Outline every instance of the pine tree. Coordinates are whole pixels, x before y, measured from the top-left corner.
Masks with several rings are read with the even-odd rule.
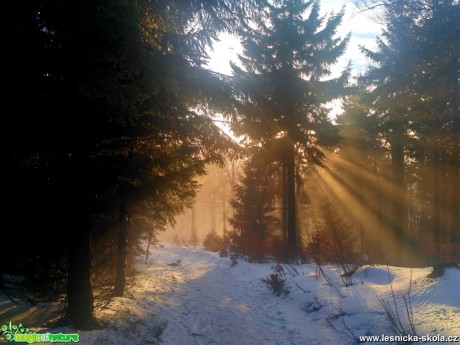
[[[243,171],[238,183],[234,187],[234,198],[229,202],[235,211],[230,221],[233,230],[231,235],[241,248],[243,242],[247,241],[249,237],[253,235],[260,240],[266,240],[275,233],[277,223],[277,219],[274,215],[274,202],[273,198],[274,192],[273,176],[275,168],[263,151],[259,150],[253,150],[251,157],[244,164]]]
[[[439,239],[445,225],[441,219],[441,193],[450,192],[451,210],[455,209],[458,184],[458,168],[455,168],[458,154],[458,139],[456,135],[455,125],[458,112],[458,95],[458,84],[459,28],[458,24],[459,6],[456,1],[425,1],[407,2],[398,0],[384,1],[386,28],[378,43],[378,51],[363,50],[374,63],[368,70],[363,79],[369,87],[370,107],[377,114],[381,131],[385,142],[389,145],[392,168],[391,177],[392,188],[391,199],[392,212],[389,216],[391,230],[403,247],[394,251],[400,256],[397,260],[401,263],[408,263],[406,257],[412,246],[409,235],[409,214],[411,214],[408,190],[409,185],[418,198],[421,210],[427,198],[432,207],[431,215],[424,217],[432,226],[435,239]],[[425,193],[426,183],[420,181],[420,171],[425,171],[427,165],[431,165],[429,176],[432,181],[431,190]],[[441,186],[441,178],[449,175],[451,187]],[[457,216],[450,212],[452,230]],[[450,173],[446,172],[446,161],[450,162]],[[410,168],[414,172],[412,177],[408,173]]]
[[[347,69],[338,78],[330,78],[330,69],[344,51],[349,38],[340,39],[335,36],[342,19],[343,12],[325,19],[319,15],[319,1],[284,0],[265,3],[266,16],[243,27],[239,33],[242,38],[244,51],[240,59],[242,67],[234,66],[235,110],[232,127],[236,134],[243,135],[253,143],[265,147],[278,147],[272,158],[282,163],[285,188],[283,214],[286,223],[287,241],[294,252],[298,247],[295,184],[296,168],[295,164],[296,156],[313,163],[320,163],[324,155],[320,147],[329,147],[337,143],[337,131],[330,121],[325,103],[343,94],[348,75]]]
[[[14,201],[6,211],[19,218],[23,213],[33,216],[19,222],[20,229],[44,229],[39,236],[48,240],[52,233],[65,230],[67,234],[65,248],[70,254],[68,270],[68,300],[66,316],[77,328],[92,328],[96,323],[93,316],[93,294],[91,280],[91,240],[98,215],[119,213],[120,224],[141,205],[167,211],[163,215],[166,220],[187,205],[190,199],[179,197],[193,194],[197,187],[194,177],[203,173],[206,162],[217,160],[225,145],[219,132],[210,119],[191,111],[195,106],[207,103],[222,93],[221,79],[203,68],[206,58],[205,48],[220,31],[232,28],[247,8],[255,8],[251,1],[172,1],[168,2],[134,1],[106,1],[52,2],[44,0],[14,6],[11,12],[13,19],[11,40],[13,49],[9,52],[8,95],[9,106],[17,110],[19,116],[10,116],[4,124],[11,137],[2,137],[2,154],[0,165],[3,185],[19,188],[5,188]],[[119,242],[122,247],[127,232],[123,229]],[[120,272],[122,276],[124,259],[120,258]],[[177,207],[169,207],[174,201],[181,201]],[[121,257],[127,252],[120,247]],[[18,265],[25,264],[17,257]],[[45,257],[42,250],[37,257]],[[10,144],[21,140],[21,145]],[[35,205],[28,204],[27,200],[34,201]]]
[[[411,118],[413,130],[423,143],[414,150],[418,157],[431,165],[432,222],[432,234],[436,248],[434,258],[435,266],[439,266],[445,260],[441,248],[449,243],[458,241],[458,230],[460,225],[458,216],[459,172],[459,150],[460,146],[458,125],[460,116],[459,96],[460,64],[460,4],[456,1],[425,1],[422,15],[414,13],[418,24],[416,42],[419,54],[415,63],[416,69],[411,81],[415,96],[411,105]]]
[[[369,255],[369,250],[373,250],[371,257],[374,262],[384,262],[377,248],[371,248],[370,242],[377,243],[375,234],[385,233],[389,225],[387,221],[389,199],[386,186],[389,167],[388,148],[381,143],[386,141],[382,130],[379,115],[372,107],[370,103],[371,96],[363,84],[358,84],[355,94],[347,97],[343,104],[343,113],[337,117],[337,121],[342,139],[339,149],[329,166],[330,170],[335,172],[337,178],[349,195],[343,196],[342,204],[353,216],[359,231],[361,239],[361,253]],[[357,207],[350,206],[349,199],[357,203]],[[386,241],[378,241],[378,246],[386,246]]]

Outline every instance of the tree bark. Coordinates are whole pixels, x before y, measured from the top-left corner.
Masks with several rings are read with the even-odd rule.
[[[197,243],[197,238],[196,225],[196,221],[195,206],[193,206],[191,216],[192,217],[191,222],[191,239],[194,249],[196,249]]]
[[[119,211],[118,243],[117,269],[115,282],[113,294],[114,297],[122,297],[124,293],[125,289],[126,279],[126,270],[127,248],[128,214],[127,210],[126,205],[121,205]]]
[[[65,318],[72,323],[75,328],[84,330],[95,328],[96,322],[93,313],[93,299],[91,275],[92,264],[90,203],[89,180],[89,156],[87,147],[84,144],[79,147],[74,149],[73,159],[68,166],[68,193],[65,198],[68,203],[68,215],[69,219],[72,224],[70,227],[70,245],[69,270],[67,298],[67,306]]]
[[[455,69],[457,73],[453,73],[455,77],[453,81],[454,83],[453,102],[453,131],[454,135],[453,142],[453,149],[451,161],[451,174],[452,178],[451,182],[450,207],[450,238],[452,242],[460,243],[460,218],[459,214],[460,210],[460,165],[460,99],[460,59],[457,59]]]
[[[287,213],[288,215],[287,208],[288,210],[287,204],[288,206],[287,199],[287,175],[286,166],[283,166],[282,177],[282,206],[281,204],[282,209],[282,213],[281,217],[282,221],[282,230],[283,242],[287,244],[288,238],[288,218]]]
[[[216,209],[215,204],[215,195],[214,190],[211,194],[210,203],[211,222],[211,233],[215,234],[216,232],[216,222],[215,213]],[[215,176],[214,177],[215,179]]]
[[[223,177],[222,181],[223,185],[222,186],[223,190],[222,197],[222,212],[223,230],[223,236],[225,239],[226,235],[226,218],[227,220],[226,211],[226,184],[224,171],[222,168],[223,173]]]
[[[93,299],[91,278],[92,256],[90,241],[90,229],[89,222],[76,229],[71,243],[70,254],[67,304],[67,308],[65,318],[71,322],[76,329],[91,329],[95,327],[96,323],[93,314]]]
[[[440,153],[438,148],[435,142],[433,150],[433,201],[432,205],[433,223],[434,256],[433,261],[433,271],[436,276],[441,276],[443,271],[442,266],[441,252],[440,248],[441,242],[441,234],[440,203]]]
[[[290,143],[288,146],[285,167],[286,171],[287,189],[287,240],[289,246],[292,251],[297,251],[298,247],[297,234],[296,209],[295,186],[295,162],[294,145]]]
[[[407,228],[407,194],[405,188],[404,134],[404,127],[402,119],[397,118],[392,120],[392,131],[390,135],[392,176],[392,190],[391,219],[392,229],[402,248],[393,248],[396,262],[399,264],[403,264],[406,259],[405,257],[408,253]]]
[[[451,182],[450,201],[450,241],[456,243],[460,243],[460,218],[459,214],[460,210],[460,197],[459,199],[460,191],[460,186],[459,163],[460,159],[459,148],[457,148],[451,165],[451,174],[452,178]],[[458,140],[453,144],[459,146],[460,142]],[[460,131],[460,127],[456,130]]]

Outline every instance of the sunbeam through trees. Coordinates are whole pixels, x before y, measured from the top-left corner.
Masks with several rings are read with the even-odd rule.
[[[6,15],[11,18],[5,43],[5,108],[0,139],[0,187],[4,201],[1,214],[3,227],[0,254],[0,291],[14,304],[56,303],[54,326],[68,325],[83,330],[105,327],[96,314],[115,300],[131,296],[137,275],[135,257],[147,252],[167,241],[196,248],[203,246],[231,258],[233,268],[240,260],[294,264],[310,262],[318,266],[318,277],[325,262],[336,264],[346,286],[353,285],[352,275],[363,265],[380,264],[408,267],[433,267],[432,277],[442,276],[445,268],[460,264],[460,6],[459,0],[355,0],[356,9],[372,14],[377,9],[382,27],[374,48],[360,46],[367,67],[358,70],[350,63],[338,73],[334,68],[345,52],[352,34],[341,29],[346,9],[324,14],[319,0],[168,0],[83,0],[79,2],[39,0],[30,2],[8,3]],[[221,33],[240,40],[242,48],[237,61],[231,62],[231,76],[208,70],[209,52]],[[330,104],[341,104],[340,115]]]

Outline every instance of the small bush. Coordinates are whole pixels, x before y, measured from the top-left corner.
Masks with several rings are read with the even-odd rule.
[[[289,294],[289,290],[285,285],[286,280],[284,271],[283,267],[279,264],[272,265],[272,273],[267,278],[262,280],[266,285],[276,296],[286,295]]]
[[[220,252],[224,250],[225,248],[224,243],[224,239],[220,236],[213,232],[209,232],[206,236],[203,242],[203,245],[207,250],[215,252]]]
[[[313,234],[307,244],[305,251],[308,256],[318,265],[325,263],[334,261],[334,246],[332,238],[323,230],[316,230]]]

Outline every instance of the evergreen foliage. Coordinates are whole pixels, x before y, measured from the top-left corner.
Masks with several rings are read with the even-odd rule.
[[[378,48],[374,51],[362,48],[372,63],[360,80],[359,94],[347,99],[344,116],[338,121],[342,124],[342,135],[347,138],[348,148],[341,152],[344,158],[353,160],[357,167],[365,162],[364,167],[358,177],[360,199],[371,205],[378,221],[377,230],[390,235],[385,237],[385,249],[391,261],[404,265],[420,264],[420,251],[434,242],[438,247],[442,238],[449,238],[455,242],[458,236],[459,155],[458,121],[460,112],[458,101],[460,73],[459,63],[460,49],[460,28],[459,23],[460,7],[457,1],[444,0],[440,1],[425,0],[410,2],[391,0],[383,2],[385,29],[378,41]],[[360,225],[366,228],[368,222],[364,221]]]
[[[273,177],[274,169],[269,165],[273,162],[269,162],[263,152],[258,150],[245,162],[243,169],[243,173],[238,182],[234,187],[234,193],[235,197],[230,202],[234,210],[234,216],[229,220],[233,228],[233,236],[235,236],[244,242],[248,240],[244,238],[251,233],[256,233],[260,239],[266,239],[273,235],[277,227],[277,217],[274,216],[274,202],[273,198],[274,194]]]
[[[335,37],[344,12],[325,18],[319,15],[319,1],[286,1],[265,2],[265,16],[250,22],[239,31],[242,41],[244,50],[240,58],[241,67],[233,64],[235,101],[232,128],[237,135],[242,135],[253,144],[259,145],[272,153],[273,160],[282,163],[284,185],[285,185],[283,216],[286,221],[287,240],[293,251],[298,249],[295,184],[295,160],[297,156],[310,163],[320,163],[325,154],[321,148],[330,147],[338,142],[337,131],[330,121],[325,103],[344,94],[349,72],[347,68],[339,77],[331,77],[331,67],[343,53],[349,37],[343,39]]]
[[[45,271],[56,258],[69,253],[66,319],[79,328],[90,328],[96,325],[93,315],[93,295],[91,277],[91,238],[105,227],[95,229],[106,221],[118,223],[118,274],[115,294],[123,295],[126,258],[126,242],[131,222],[150,223],[147,232],[157,231],[172,223],[175,215],[190,205],[198,185],[194,178],[205,172],[205,163],[220,161],[228,143],[210,119],[193,111],[194,107],[210,103],[211,99],[223,99],[225,88],[220,77],[205,70],[206,48],[220,31],[232,29],[244,15],[248,15],[257,8],[251,0],[229,2],[224,0],[155,2],[147,1],[90,1],[68,2],[44,0],[11,5],[11,50],[8,56],[8,107],[15,110],[18,116],[9,116],[3,123],[9,134],[1,137],[1,181],[7,199],[12,200],[4,212],[18,220],[16,225],[34,248],[39,243],[53,243],[51,234],[65,231],[67,240],[47,258],[45,245],[29,252],[27,243],[17,254],[9,249],[2,251],[0,275],[6,271],[5,262],[14,270],[23,265],[22,249],[26,257],[44,264]]]

